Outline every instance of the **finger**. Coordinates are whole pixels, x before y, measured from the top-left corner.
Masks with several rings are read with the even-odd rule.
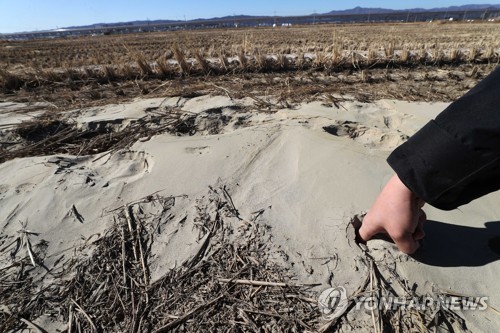
[[[422,210],[420,210],[419,213],[419,222],[421,221],[422,223],[426,221],[427,219],[426,213]]]
[[[420,220],[415,231],[413,234],[413,238],[418,241],[419,240],[423,239],[425,236],[425,232],[423,228],[423,223],[421,223]]]
[[[416,240],[420,240],[424,238],[425,237],[424,224],[425,220],[426,222],[426,215],[424,211],[420,209],[417,226],[415,231],[413,234],[413,238]]]
[[[418,199],[417,204],[418,202],[418,207],[421,208],[425,205],[425,201],[423,199],[419,198]]]
[[[417,240],[414,239],[412,234],[406,233],[405,234],[396,236],[396,237],[391,236],[391,237],[394,241],[399,249],[403,252],[407,254],[411,254],[415,252],[420,246],[420,245]]]
[[[374,236],[380,233],[385,232],[385,230],[376,225],[368,219],[364,218],[361,228],[359,230],[359,234],[360,238],[364,241],[366,241],[370,240]]]

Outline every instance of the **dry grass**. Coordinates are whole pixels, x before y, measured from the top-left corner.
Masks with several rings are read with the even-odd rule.
[[[132,35],[126,36],[56,40],[48,42],[33,41],[9,43],[0,49],[0,89],[8,93],[24,87],[31,88],[56,82],[70,81],[77,86],[91,82],[106,82],[134,80],[140,77],[146,80],[191,75],[220,75],[244,72],[262,72],[301,71],[310,68],[329,72],[349,69],[360,70],[376,67],[390,67],[395,68],[419,65],[433,66],[492,63],[500,62],[500,25],[479,23],[475,24],[432,25],[434,24],[419,24],[382,25],[336,25],[317,27],[299,27],[287,29],[265,29],[175,32],[143,35],[140,39]],[[331,40],[332,30],[334,34],[333,45]],[[221,49],[218,53],[214,45]],[[169,42],[164,42],[166,35]]]
[[[0,163],[18,157],[52,155],[57,154],[86,155],[104,152],[111,153],[120,149],[129,147],[140,139],[150,137],[156,134],[167,132],[182,135],[196,132],[196,127],[191,114],[175,109],[167,109],[150,115],[133,122],[122,129],[118,130],[108,127],[84,128],[78,129],[76,125],[70,121],[61,119],[57,113],[46,113],[32,120],[22,123],[14,129],[15,135],[18,139],[18,143],[8,148],[0,150]],[[100,96],[94,96],[96,100]]]
[[[156,61],[150,61],[140,55],[135,58],[135,63],[124,63],[116,65],[98,65],[82,68],[70,68],[14,71],[5,69],[0,71],[0,89],[7,92],[22,88],[34,88],[56,82],[63,82],[67,80],[80,85],[95,81],[104,82],[125,81],[140,77],[144,79],[165,78],[190,75],[221,75],[239,72],[264,72],[301,71],[311,67],[317,70],[338,71],[349,69],[360,70],[376,67],[389,67],[393,68],[406,67],[424,64],[428,66],[457,65],[465,63],[498,63],[500,59],[497,51],[490,47],[481,51],[476,46],[464,51],[457,48],[444,51],[440,48],[429,49],[404,47],[388,57],[372,48],[367,51],[335,49],[331,52],[318,51],[313,54],[309,53],[293,54],[269,54],[258,51],[254,54],[247,54],[241,49],[235,57],[237,61],[229,62],[226,56],[220,55],[219,59],[203,57],[200,51],[194,51],[194,58],[186,58],[186,52],[176,47],[173,51],[177,71],[173,70],[171,63],[164,59]]]
[[[9,91],[18,89],[22,86],[22,82],[19,81],[19,76],[11,73],[9,71],[0,69],[0,87],[1,87],[5,90]]]
[[[177,46],[175,46],[173,52],[175,58],[179,67],[180,73],[186,75],[190,73],[190,67],[187,62],[183,51]]]
[[[192,258],[178,267],[169,271],[152,284],[149,263],[154,257],[151,248],[167,223],[175,223],[171,210],[178,198],[154,194],[111,212],[116,223],[92,245],[83,245],[74,252],[74,256],[62,257],[49,270],[52,282],[40,290],[31,281],[43,264],[45,254],[33,234],[22,233],[23,250],[27,249],[26,256],[14,247],[17,240],[1,236],[0,263],[15,260],[19,265],[10,265],[2,272],[8,275],[0,282],[0,330],[4,332],[21,330],[33,322],[39,315],[47,315],[66,325],[68,331],[79,332],[211,332],[232,330],[286,332],[310,330],[320,323],[314,295],[307,286],[294,284],[286,269],[270,260],[268,251],[271,245],[267,240],[270,227],[256,221],[261,214],[255,214],[251,221],[242,221],[225,187],[211,188],[207,195],[197,201],[194,225],[199,231],[200,250]],[[8,254],[13,249],[13,258]]]
[[[199,50],[195,52],[195,57],[198,65],[203,74],[209,74],[210,72],[210,68],[209,63],[203,56]]]
[[[469,89],[496,65],[500,59],[500,25],[480,23],[474,24],[420,24],[332,25],[279,29],[263,28],[172,32],[135,35],[106,36],[42,41],[4,42],[0,48],[0,95],[4,100],[24,102],[29,101],[47,101],[56,108],[81,107],[123,102],[139,96],[147,95],[153,97],[178,96],[190,97],[213,93],[242,97],[272,96],[283,108],[298,101],[323,100],[323,94],[349,94],[363,101],[382,98],[428,101],[451,101]]]
[[[424,304],[424,298],[440,296],[417,294],[399,274],[392,264],[374,260],[365,247],[357,262],[367,274],[365,281],[349,299],[347,308],[335,318],[328,320],[322,319],[317,302],[318,293],[313,291],[310,285],[296,284],[289,268],[273,259],[272,229],[262,217],[264,209],[253,213],[249,220],[242,220],[226,186],[212,187],[203,197],[196,199],[191,226],[197,231],[199,248],[190,259],[173,269],[167,271],[155,281],[151,281],[151,264],[156,255],[152,250],[165,232],[167,224],[188,223],[175,217],[173,210],[179,200],[189,199],[184,197],[163,196],[155,193],[105,213],[114,220],[113,226],[91,243],[89,238],[70,253],[60,254],[51,267],[46,266],[48,242],[39,239],[39,234],[28,230],[25,222],[16,235],[0,235],[0,260],[4,277],[0,282],[0,332],[20,331],[28,327],[46,330],[33,324],[40,315],[48,316],[69,332],[300,332],[310,331],[321,332],[351,331],[354,324],[359,330],[360,318],[365,318],[363,329],[375,332],[420,332],[448,330],[455,332],[469,332],[463,319],[453,311],[438,306],[386,308],[371,310],[371,322],[366,320],[370,315],[354,309],[354,297],[361,295],[378,299],[390,297],[417,299]],[[78,216],[77,208],[73,205],[72,210]]]
[[[141,71],[144,76],[149,76],[153,75],[154,72],[149,63],[146,59],[143,54],[140,54],[136,55],[136,60],[137,64]]]

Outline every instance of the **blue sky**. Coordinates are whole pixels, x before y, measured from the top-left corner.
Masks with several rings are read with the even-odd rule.
[[[238,14],[257,15],[306,15],[315,12],[319,13],[356,7],[381,7],[395,9],[416,8],[414,7],[429,8],[468,4],[481,4],[486,3],[499,4],[498,0],[493,1],[483,0],[466,0],[442,1],[416,0],[342,1],[311,0],[307,1],[273,0],[259,0],[233,1],[209,0],[201,1],[189,0],[177,1],[141,0],[0,0],[0,33],[54,29],[58,27],[137,20],[156,19],[185,19],[206,18]]]

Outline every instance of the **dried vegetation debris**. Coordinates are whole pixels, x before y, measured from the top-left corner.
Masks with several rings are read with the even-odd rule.
[[[500,57],[497,52],[484,53],[478,53],[476,58],[449,56],[445,57],[442,53],[437,54],[425,52],[420,55],[409,53],[406,57],[397,56],[372,58],[355,51],[346,51],[339,57],[334,54],[294,55],[281,55],[275,56],[249,55],[241,54],[237,56],[238,61],[215,61],[201,58],[200,53],[195,54],[198,60],[194,61],[184,59],[182,51],[176,51],[177,57],[176,65],[158,64],[152,66],[144,59],[137,60],[137,64],[123,67],[104,66],[98,65],[96,69],[90,71],[85,69],[72,69],[35,72],[27,70],[13,72],[6,69],[0,69],[0,87],[3,93],[13,93],[17,90],[22,89],[32,90],[36,88],[64,84],[74,90],[79,90],[83,86],[109,84],[113,82],[138,81],[174,79],[183,76],[190,76],[223,75],[243,73],[268,73],[295,72],[309,70],[323,71],[328,74],[336,73],[344,71],[359,71],[376,68],[435,67],[447,65],[499,63]],[[93,98],[98,99],[98,95]]]
[[[328,71],[352,70],[422,65],[426,66],[457,65],[464,63],[478,64],[499,61],[498,24],[483,23],[470,24],[389,24],[367,25],[361,24],[296,27],[285,29],[256,28],[155,33],[136,35],[90,37],[44,41],[6,42],[4,47],[0,48],[0,63],[5,65],[0,70],[0,86],[5,92],[14,91],[22,87],[26,88],[62,84],[78,89],[78,86],[132,80],[165,79],[189,75],[223,75],[241,72],[257,72],[264,73],[313,69]]]
[[[368,251],[360,258],[363,264],[369,267],[367,278],[354,294],[348,297],[346,310],[335,318],[319,326],[318,332],[368,331],[373,332],[457,332],[470,333],[465,320],[455,311],[432,302],[428,302],[429,299],[435,300],[446,295],[438,292],[423,295],[418,293],[409,286],[409,281],[398,274],[397,270],[386,263],[375,260]],[[371,299],[365,306],[354,303],[357,298]],[[382,303],[391,299],[397,299],[400,304],[395,306]],[[421,303],[427,306],[420,307]]]
[[[93,155],[105,152],[110,153],[129,147],[139,140],[144,141],[157,134],[168,133],[173,135],[218,134],[227,126],[231,126],[235,128],[246,126],[247,112],[244,106],[235,105],[230,107],[210,109],[199,113],[194,113],[173,107],[154,107],[146,110],[147,114],[136,120],[132,120],[126,125],[122,119],[100,121],[78,124],[70,115],[53,112],[48,112],[10,128],[0,129],[0,137],[9,138],[9,145],[0,144],[0,163],[19,157],[52,155],[54,154]]]
[[[346,305],[344,310],[333,317],[328,317],[331,313],[321,308],[322,313],[327,315],[328,321],[317,328],[317,332],[343,332],[347,331],[394,332],[460,332],[467,333],[472,332],[467,328],[466,321],[457,312],[440,304],[435,301],[449,295],[433,288],[432,292],[423,294],[416,291],[418,286],[399,274],[394,258],[383,260],[374,257],[364,242],[359,242],[358,236],[353,236],[357,245],[363,253],[359,258],[360,263],[367,268],[367,275],[365,280],[353,294],[348,296]],[[347,229],[356,234],[355,230],[360,228],[364,214],[359,214],[352,218]],[[357,303],[360,299],[364,299],[363,303]],[[390,300],[396,300],[393,304]]]
[[[453,100],[481,78],[470,75],[471,67],[489,71],[500,61],[499,25],[486,23],[462,24],[416,24],[383,24],[371,25],[361,24],[296,27],[287,29],[251,28],[228,30],[208,30],[117,36],[101,36],[97,38],[80,38],[43,41],[6,42],[0,49],[0,92],[10,99],[42,98],[59,106],[104,103],[148,94],[166,96],[205,94],[214,92],[213,82],[223,89],[219,92],[260,96],[270,94],[287,96],[286,100],[310,98],[317,93],[348,93],[363,98],[360,90],[376,98],[395,98],[425,100]],[[415,73],[415,82],[408,82],[407,73]],[[445,86],[463,82],[458,88],[450,89]],[[450,75],[432,75],[442,69]],[[441,81],[446,85],[436,84]]]
[[[194,215],[189,226],[197,230],[199,247],[189,260],[153,279],[151,271],[158,256],[168,254],[152,251],[169,224],[185,220],[176,220],[174,208],[179,197],[165,196],[155,193],[124,206],[107,211],[114,221],[113,226],[100,236],[87,238],[71,253],[46,255],[47,245],[41,235],[29,230],[24,223],[18,235],[1,235],[0,243],[0,331],[13,332],[28,328],[41,331],[106,332],[347,332],[370,329],[376,332],[431,332],[435,331],[468,332],[464,320],[453,311],[430,307],[423,309],[404,307],[374,310],[366,312],[355,310],[354,298],[363,295],[379,299],[390,296],[422,299],[430,295],[418,295],[407,280],[401,277],[393,265],[375,260],[364,246],[360,260],[368,273],[365,281],[349,299],[347,308],[336,317],[325,321],[317,306],[317,294],[312,285],[299,284],[294,279],[292,270],[283,262],[276,261],[272,256],[276,249],[272,241],[272,228],[264,222],[265,210],[255,211],[250,219],[243,219],[234,204],[227,188],[220,184],[195,201]]]
[[[206,95],[223,95],[236,99],[251,98],[263,106],[258,106],[259,110],[273,110],[277,108],[287,108],[296,104],[326,99],[331,95],[351,97],[362,102],[369,102],[379,99],[392,99],[429,102],[440,101],[450,102],[461,96],[495,68],[495,64],[463,64],[456,66],[426,67],[422,66],[411,68],[376,68],[360,70],[346,70],[330,73],[310,69],[296,72],[276,73],[244,73],[221,76],[189,76],[166,81],[159,79],[129,81],[87,85],[74,89],[64,84],[42,87],[35,89],[21,89],[12,94],[0,95],[0,100],[15,102],[31,103],[42,100],[50,104],[50,112],[60,112],[71,108],[94,107],[108,104],[128,102],[138,97],[178,97],[191,98]]]
[[[193,226],[199,230],[200,249],[192,258],[155,281],[150,281],[149,262],[154,255],[150,250],[165,223],[172,223],[172,216],[168,214],[175,203],[175,198],[153,195],[114,211],[115,225],[91,245],[85,244],[70,258],[61,257],[52,268],[40,267],[44,260],[39,251],[31,247],[35,262],[17,252],[11,256],[13,250],[12,237],[5,236],[1,241],[1,258],[3,278],[0,282],[0,331],[12,332],[26,327],[42,315],[49,316],[60,324],[59,329],[98,332],[135,332],[254,331],[285,332],[305,330],[315,326],[319,317],[311,291],[307,287],[291,283],[289,272],[269,259],[268,227],[256,221],[242,221],[224,187],[210,190],[207,195],[197,201],[197,213]],[[36,274],[39,280],[35,283]]]

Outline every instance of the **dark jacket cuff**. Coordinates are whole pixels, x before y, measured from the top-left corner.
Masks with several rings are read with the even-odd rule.
[[[405,143],[397,148],[389,157],[387,161],[397,174],[401,180],[411,191],[434,207],[445,210],[451,210],[474,199],[472,195],[466,193],[468,184],[489,164],[482,160],[481,156],[469,147],[463,144],[440,127],[435,121],[431,121],[420,130]]]

